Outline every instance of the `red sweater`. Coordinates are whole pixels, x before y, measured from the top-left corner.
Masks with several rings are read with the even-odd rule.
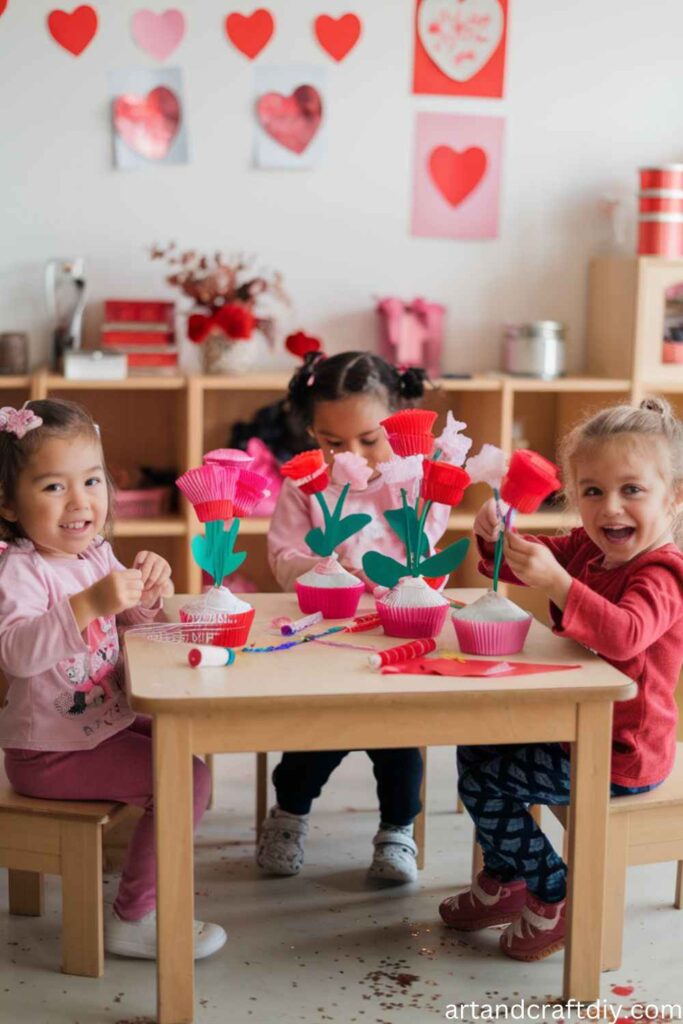
[[[661,782],[672,770],[675,755],[677,715],[675,692],[683,658],[683,555],[673,543],[642,554],[626,565],[606,570],[602,567],[603,554],[581,527],[562,537],[526,537],[546,545],[573,578],[564,611],[550,602],[554,633],[574,640],[591,649],[638,684],[638,695],[629,701],[614,703],[611,779],[614,783],[632,788]],[[492,576],[492,546],[479,541],[481,555],[480,572]],[[499,578],[510,583],[521,583],[504,563]]]

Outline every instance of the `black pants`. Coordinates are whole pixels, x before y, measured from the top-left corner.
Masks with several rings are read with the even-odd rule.
[[[381,822],[401,826],[411,824],[421,808],[419,794],[423,773],[422,756],[417,748],[366,750],[373,764],[373,769],[377,784]],[[331,774],[349,752],[345,751],[296,752],[285,753],[280,763],[273,772],[273,782],[276,790],[278,804],[281,809],[294,814],[308,814],[314,798],[318,797]]]

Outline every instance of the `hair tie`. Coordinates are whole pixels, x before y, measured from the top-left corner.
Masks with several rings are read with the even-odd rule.
[[[4,407],[0,409],[0,432],[4,432],[14,434],[18,439],[22,439],[26,433],[42,425],[43,420],[30,409],[25,409],[18,410],[12,407]]]
[[[318,365],[327,359],[326,353],[319,351],[314,353],[310,361],[311,362],[310,373],[306,383],[308,388],[309,387],[313,386],[315,382],[315,375]]]

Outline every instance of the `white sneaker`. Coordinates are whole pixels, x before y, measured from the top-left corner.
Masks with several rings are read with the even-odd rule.
[[[259,867],[272,874],[290,876],[298,874],[304,862],[304,844],[309,828],[308,815],[297,815],[288,813],[275,806],[270,811],[268,817],[264,820],[256,853],[256,860]]]
[[[417,845],[412,837],[412,825],[404,828],[381,826],[373,839],[374,849],[373,859],[369,869],[369,876],[375,879],[399,883],[409,883],[417,880]]]
[[[120,918],[112,908],[111,914],[105,918],[104,935],[104,947],[106,952],[126,957],[149,959],[157,959],[156,911],[152,911],[138,921],[127,921]],[[210,956],[222,948],[228,938],[225,930],[218,924],[194,920],[193,924],[194,944],[194,956],[196,960]]]

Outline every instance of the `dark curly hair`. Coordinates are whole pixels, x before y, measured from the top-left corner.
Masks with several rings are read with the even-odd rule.
[[[51,437],[70,438],[81,436],[100,444],[99,428],[90,415],[83,407],[71,401],[55,399],[28,401],[24,407],[42,419],[42,425],[29,431],[21,438],[10,432],[0,431],[0,502],[12,505],[16,499],[16,488],[20,475],[33,454],[37,452],[46,439]],[[11,541],[25,536],[20,524],[6,519],[0,514],[0,540]],[[113,501],[113,486],[105,465],[104,470],[108,496],[108,513],[104,528],[106,534],[111,534]]]
[[[307,427],[312,424],[315,406],[318,402],[338,400],[361,394],[379,395],[386,400],[388,407],[392,412],[413,405],[423,397],[427,375],[422,368],[410,368],[402,372],[379,356],[366,352],[350,351],[327,357],[318,352],[307,353],[302,366],[291,378],[288,389],[288,400],[292,411]]]

